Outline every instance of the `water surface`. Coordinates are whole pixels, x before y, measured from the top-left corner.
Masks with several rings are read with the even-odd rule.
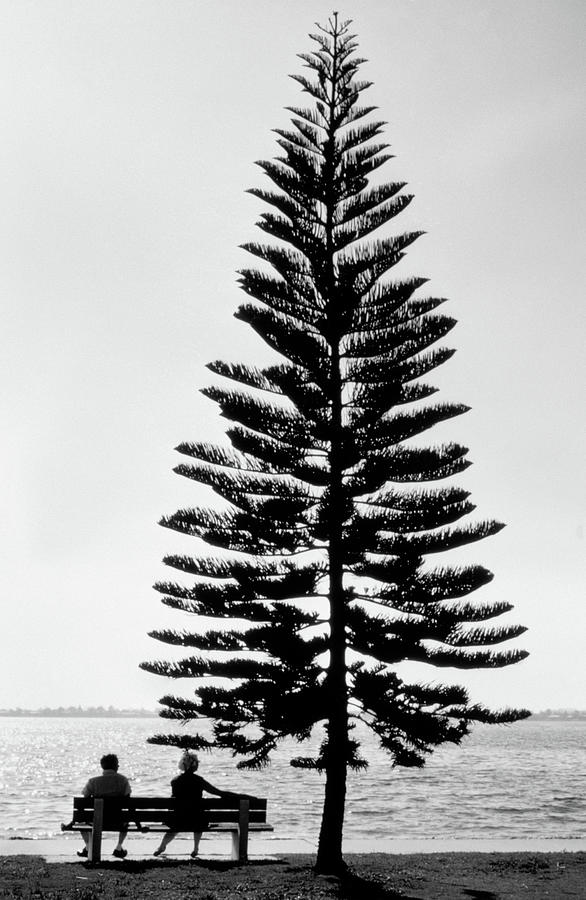
[[[586,837],[586,791],[585,768],[586,721],[524,721],[509,727],[479,726],[461,747],[446,746],[435,752],[423,770],[393,769],[387,756],[378,747],[368,734],[361,753],[371,762],[368,771],[350,774],[345,835],[349,838],[559,838]],[[45,838],[60,835],[60,822],[70,820],[72,795],[80,793],[89,775],[99,774],[99,759],[103,752],[117,752],[122,772],[131,779],[134,795],[169,794],[169,780],[176,775],[177,750],[146,744],[146,737],[169,726],[159,719],[0,718],[0,838]],[[287,764],[291,756],[308,753],[308,748],[289,742],[275,754],[272,766],[260,772],[240,772],[229,754],[201,755],[200,773],[218,787],[269,797],[269,817],[279,838],[317,838],[323,795],[323,776],[311,771],[294,769]]]

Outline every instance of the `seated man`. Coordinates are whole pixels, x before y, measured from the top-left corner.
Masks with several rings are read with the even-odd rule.
[[[82,792],[84,797],[107,798],[123,798],[131,795],[131,787],[127,778],[118,773],[119,763],[116,754],[106,754],[101,759],[102,774],[89,779]],[[114,857],[125,858],[128,852],[121,846],[127,834],[127,823],[122,820],[112,807],[106,814],[104,825],[107,830],[119,830],[118,842],[113,852]],[[81,832],[86,845],[85,848],[77,853],[78,856],[87,857],[90,838],[89,832]]]

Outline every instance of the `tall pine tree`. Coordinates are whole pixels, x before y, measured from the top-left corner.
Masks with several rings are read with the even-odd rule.
[[[208,367],[223,380],[205,391],[229,421],[230,449],[199,441],[176,448],[188,459],[174,471],[212,488],[224,502],[217,508],[182,509],[161,521],[164,526],[223,549],[220,555],[166,557],[165,564],[196,579],[188,586],[174,581],[156,584],[166,605],[196,616],[193,632],[158,630],[152,637],[196,651],[181,661],[144,663],[142,668],[160,675],[196,679],[195,697],[164,696],[162,717],[182,721],[212,720],[214,737],[192,734],[155,735],[153,742],[193,748],[228,748],[245,758],[239,766],[261,767],[282,737],[308,738],[315,726],[324,726],[324,739],[317,757],[292,759],[292,765],[322,769],[327,781],[316,869],[329,872],[340,871],[347,769],[364,765],[352,728],[358,720],[372,729],[397,766],[422,766],[427,755],[444,742],[460,743],[473,722],[510,723],[528,714],[521,710],[492,711],[470,700],[464,687],[405,683],[396,672],[397,663],[411,661],[458,669],[506,666],[523,659],[524,651],[492,648],[523,633],[522,626],[483,624],[513,608],[506,602],[463,599],[491,580],[491,572],[479,565],[435,565],[426,558],[495,534],[502,526],[496,521],[469,522],[470,494],[450,480],[468,466],[467,449],[454,442],[424,448],[409,439],[468,409],[460,403],[428,401],[436,389],[419,380],[454,353],[438,345],[456,322],[438,310],[444,300],[417,295],[426,278],[391,278],[390,273],[420,232],[392,235],[382,228],[411,202],[402,183],[369,184],[369,177],[391,157],[379,139],[383,123],[371,117],[376,107],[360,105],[369,83],[359,79],[355,38],[336,14],[312,36],[314,50],[300,56],[310,74],[293,76],[311,100],[308,107],[291,107],[291,130],[277,130],[281,156],[259,164],[275,187],[250,191],[268,206],[257,226],[274,240],[244,246],[262,265],[241,271],[241,286],[250,299],[236,312],[283,360],[266,368],[216,361]],[[201,615],[225,621],[212,631],[197,625]]]

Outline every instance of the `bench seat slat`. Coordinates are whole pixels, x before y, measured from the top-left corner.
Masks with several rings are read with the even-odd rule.
[[[145,809],[172,809],[173,797],[131,797],[129,802],[121,804],[122,808]],[[208,810],[239,810],[240,797],[225,799],[219,798],[209,799],[204,797],[204,808]],[[93,811],[93,797],[74,797],[74,809],[79,810],[88,809]],[[251,798],[249,802],[251,810],[266,810],[268,801],[264,798]],[[112,798],[118,800],[121,798]]]
[[[151,822],[164,822],[166,818],[173,815],[173,809],[160,810],[142,809],[133,811],[122,811],[124,819],[128,818],[128,822],[143,822],[147,824]],[[218,810],[210,810],[207,815],[208,822],[238,822],[239,816],[238,810],[232,809],[226,811]],[[93,810],[88,810],[77,811],[73,819],[74,823],[85,824],[93,822]],[[254,809],[249,812],[248,822],[266,822],[266,811],[258,809]]]
[[[150,811],[140,811],[135,814],[131,812],[124,816],[131,824],[137,821],[143,823],[147,824],[151,822],[164,822],[167,817],[173,815],[172,811]],[[208,821],[213,824],[220,822],[237,823],[239,819],[238,811],[218,812],[213,811],[208,814]],[[91,812],[85,812],[81,815],[76,815],[73,821],[77,824],[91,824],[93,820],[93,816]],[[266,814],[261,811],[253,811],[249,815],[249,822],[254,823],[264,823],[266,820]]]
[[[238,823],[226,823],[220,822],[212,824],[208,830],[209,832],[224,831],[238,831]],[[264,823],[249,823],[249,831],[263,832],[266,831],[274,831],[274,826]],[[92,831],[92,824],[85,824],[79,823],[73,825],[67,830],[76,831]],[[168,828],[162,825],[158,827],[149,826],[146,834],[162,832],[167,832]],[[136,827],[130,824],[128,831],[137,831]]]

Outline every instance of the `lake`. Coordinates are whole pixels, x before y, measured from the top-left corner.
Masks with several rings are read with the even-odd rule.
[[[377,748],[373,738],[366,734],[362,752],[371,764],[365,772],[350,773],[345,834],[349,838],[586,838],[586,794],[585,765],[586,721],[529,720],[510,726],[478,726],[461,747],[446,746],[437,751],[422,770],[393,769],[387,756]],[[70,820],[72,795],[80,793],[89,775],[99,774],[99,757],[106,751],[118,753],[121,772],[131,779],[134,795],[169,794],[169,780],[177,774],[178,750],[146,744],[146,738],[157,731],[176,730],[163,720],[143,718],[5,718],[0,718],[0,838],[50,838],[60,835],[60,822]],[[315,772],[290,768],[288,758],[309,752],[292,741],[282,745],[269,768],[259,772],[239,772],[229,754],[201,754],[200,774],[217,787],[269,797],[269,817],[279,838],[317,838],[323,795],[324,777]],[[278,805],[282,811],[277,820],[270,815],[271,805]]]

